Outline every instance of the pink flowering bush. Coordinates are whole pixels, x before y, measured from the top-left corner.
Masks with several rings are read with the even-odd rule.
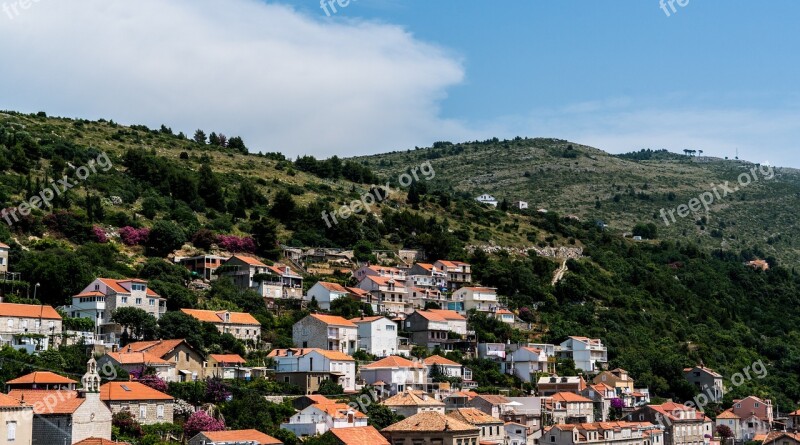
[[[128,226],[119,229],[120,237],[125,245],[131,246],[140,245],[147,241],[149,237],[150,233],[150,228],[144,228],[138,229]]]
[[[92,227],[92,234],[96,242],[103,244],[108,242],[108,238],[106,234],[104,229],[101,227],[96,225]]]
[[[251,253],[255,252],[255,243],[252,237],[240,237],[232,235],[219,235],[217,238],[217,244],[222,248],[228,251],[236,253],[237,252],[242,252]]]
[[[156,375],[152,374],[144,374],[146,375],[141,375],[136,378],[138,382],[158,391],[166,393],[168,388],[167,383],[162,379]]]
[[[184,425],[184,432],[187,438],[191,438],[200,432],[205,431],[220,431],[225,430],[225,425],[223,421],[217,420],[208,415],[206,412],[201,410],[194,413],[195,414],[190,415]]]

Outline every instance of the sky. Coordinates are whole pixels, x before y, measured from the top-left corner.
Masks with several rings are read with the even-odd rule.
[[[429,146],[435,141],[464,141],[521,136],[561,138],[617,153],[641,149],[702,150],[707,155],[740,159],[800,168],[800,91],[798,87],[800,34],[796,27],[800,1],[689,0],[683,7],[677,1],[643,0],[511,0],[488,2],[453,0],[299,0],[292,2],[256,0],[76,0],[0,0],[0,109],[93,119],[104,118],[126,124],[165,125],[190,135],[197,129],[241,136],[252,151],[280,151],[287,155],[350,156]]]

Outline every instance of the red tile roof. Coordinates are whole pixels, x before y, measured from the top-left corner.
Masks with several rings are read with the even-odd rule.
[[[452,310],[436,309],[430,309],[429,312],[436,314],[443,318],[447,320],[454,321],[464,321],[467,319],[457,312]]]
[[[62,414],[72,414],[81,406],[86,399],[78,397],[78,391],[60,390],[38,390],[38,389],[26,390],[14,389],[9,392],[9,396],[22,401],[29,405],[33,406],[34,413],[39,415]]]
[[[434,355],[424,359],[423,362],[426,365],[433,365],[433,364],[449,366],[462,366],[458,363],[438,355]]]
[[[132,365],[139,364],[153,366],[170,366],[174,364],[174,362],[168,361],[155,355],[145,352],[110,352],[105,354],[121,365]]]
[[[287,357],[288,351],[293,351],[294,356],[302,356],[312,352],[316,352],[331,360],[344,361],[355,361],[352,357],[340,351],[333,351],[316,348],[292,348],[288,349],[273,349],[268,355],[268,357]]]
[[[372,426],[368,426],[364,427],[335,428],[330,430],[330,432],[337,437],[340,442],[345,445],[389,445],[389,443],[385,437]]]
[[[236,364],[242,364],[246,363],[246,360],[237,354],[210,354],[210,357],[219,363]]]
[[[237,443],[241,442],[254,441],[259,445],[273,445],[282,444],[282,441],[254,429],[249,429],[247,430],[235,430],[208,432],[203,432],[199,433],[214,442],[227,443]]]
[[[106,402],[121,401],[148,400],[173,400],[173,397],[149,387],[141,383],[133,381],[113,381],[100,386],[100,399]]]
[[[344,318],[339,316],[319,314],[310,314],[309,316],[321,321],[326,324],[330,325],[350,327],[356,327],[356,325]]]
[[[235,255],[230,259],[237,259],[251,266],[266,267],[268,266],[259,260],[257,258],[243,255]]]
[[[333,292],[348,293],[347,289],[343,286],[341,284],[329,282],[320,281],[316,284],[318,284],[322,286],[326,289]]]
[[[129,291],[120,285],[117,280],[106,278],[98,278],[99,282],[100,281],[113,291],[117,293],[129,293]]]
[[[479,410],[475,408],[459,408],[447,414],[447,415],[458,420],[474,425],[489,424],[502,424],[503,421]]]
[[[76,381],[48,371],[37,371],[6,382],[6,384],[15,385],[44,384],[76,384]]]
[[[93,438],[88,438],[74,444],[72,445],[131,445],[127,442],[119,442],[106,439],[102,438],[98,438],[92,437]]]
[[[382,316],[372,316],[370,317],[358,317],[352,318],[348,321],[350,321],[354,323],[368,323],[383,319],[386,317]]]
[[[224,323],[226,311],[196,310],[198,309],[181,309],[182,312],[195,318],[202,322],[219,323]],[[230,322],[225,324],[253,325],[261,325],[251,314],[239,312],[230,312]]]
[[[369,369],[392,368],[424,368],[423,364],[417,362],[413,362],[409,360],[399,356],[390,356],[374,362],[360,367],[362,369]]]
[[[552,399],[558,401],[566,403],[583,402],[591,402],[591,400],[582,396],[578,395],[574,393],[566,392],[560,392],[552,395]]]
[[[6,408],[23,407],[27,406],[27,404],[23,404],[20,400],[10,396],[0,393],[0,407]]]
[[[464,422],[434,411],[424,411],[400,421],[383,429],[382,432],[397,432],[401,433],[410,431],[419,432],[469,431],[470,432],[478,432],[478,428]]]
[[[143,341],[130,343],[121,349],[121,352],[146,352],[156,357],[163,358],[184,342],[187,347],[194,349],[183,339],[172,339],[168,340]]]
[[[0,248],[9,249],[10,249],[10,246],[4,243],[0,242]]]
[[[42,305],[14,304],[12,303],[0,303],[0,316],[7,317],[32,318],[39,318],[51,320],[61,320],[62,318],[54,308],[50,306]]]

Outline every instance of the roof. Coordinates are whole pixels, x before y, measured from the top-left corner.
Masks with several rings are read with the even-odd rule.
[[[294,356],[303,356],[312,352],[316,352],[331,360],[348,361],[355,361],[352,357],[340,351],[333,351],[316,348],[292,348],[288,349],[273,349],[268,355],[268,357],[288,357],[288,351],[293,351]]]
[[[387,317],[381,316],[372,316],[368,317],[358,317],[352,318],[348,321],[350,321],[353,323],[370,323],[379,320],[385,319]]]
[[[102,438],[90,437],[75,443],[74,445],[131,445],[127,442],[122,442],[114,441]]]
[[[428,432],[461,431],[478,432],[478,428],[464,422],[434,411],[424,411],[400,421],[383,429],[382,432],[403,432],[407,431]]]
[[[322,395],[318,394],[314,394],[310,395],[302,396],[310,400],[315,404],[317,404],[335,403],[334,401]]]
[[[530,352],[537,355],[541,354],[542,350],[538,348],[528,347],[521,347],[520,349]]]
[[[251,266],[266,267],[268,266],[256,258],[254,257],[242,255],[235,255],[230,259],[232,260],[235,258]]]
[[[434,269],[434,265],[429,263],[417,263],[415,264],[422,268],[430,271]]]
[[[683,420],[693,420],[691,419],[679,419],[673,414],[679,411],[695,411],[696,420],[702,420],[706,417],[703,412],[698,412],[695,408],[673,402],[667,402],[660,405],[647,405],[647,407],[658,412],[659,413],[672,421]]]
[[[188,347],[194,349],[183,339],[173,339],[169,340],[143,341],[131,343],[122,348],[122,352],[132,351],[133,352],[146,352],[157,357],[162,358],[177,347],[182,343],[186,343]]]
[[[119,284],[118,280],[107,278],[98,278],[97,280],[101,281],[102,283],[115,292],[120,293],[128,293],[130,292]]]
[[[347,289],[343,286],[341,284],[329,282],[320,281],[316,284],[322,285],[321,286],[328,290],[333,292],[348,293]]]
[[[0,248],[6,249],[10,249],[10,246],[4,243],[0,242]]]
[[[74,297],[105,297],[105,294],[102,293],[98,291],[89,291],[91,292],[86,292],[75,295]]]
[[[447,267],[448,267],[470,266],[469,265],[468,263],[461,262],[459,261],[441,260],[436,261],[442,264]]]
[[[582,396],[578,395],[574,393],[566,392],[559,392],[551,396],[553,400],[567,403],[580,402],[591,402],[591,400]]]
[[[10,396],[0,393],[0,407],[6,408],[19,407],[24,407],[28,406],[20,401],[20,400]]]
[[[110,352],[105,354],[121,365],[133,365],[138,364],[172,366],[174,363],[147,352]]]
[[[368,275],[364,279],[373,281],[379,285],[387,285],[390,281],[394,283],[396,289],[400,289],[405,288],[404,281],[393,277],[376,276]]]
[[[146,400],[173,400],[173,397],[149,387],[139,382],[131,381],[112,381],[100,386],[100,398],[104,401],[123,401]]]
[[[477,292],[489,292],[496,293],[496,289],[492,288],[484,287],[464,287],[458,290],[462,290],[461,289]]]
[[[76,381],[48,371],[37,371],[6,382],[6,384],[14,385],[25,384],[76,384]]]
[[[246,360],[237,354],[210,354],[210,357],[219,363],[236,363],[241,364],[246,363]]]
[[[506,397],[498,395],[480,394],[475,396],[476,399],[479,398],[493,405],[501,405],[510,403]]]
[[[389,398],[382,402],[383,405],[390,406],[445,406],[445,403],[437,400],[433,397],[419,396],[413,392],[405,391]]]
[[[729,409],[724,411],[717,416],[717,419],[739,419],[740,417],[734,413],[731,409]]]
[[[356,418],[368,418],[365,414],[353,408],[346,404],[333,402],[334,403],[323,403],[310,405],[309,407],[314,407],[324,412],[333,418],[346,418],[349,412],[353,412]]]
[[[431,311],[424,311],[416,310],[415,313],[419,315],[425,319],[429,321],[440,322],[446,322],[447,320],[440,315],[435,313]]]
[[[38,415],[72,414],[81,406],[86,399],[78,397],[78,392],[65,390],[13,389],[7,394],[11,397],[23,401],[27,404],[33,406],[34,413]]]
[[[461,364],[440,356],[438,355],[434,355],[424,359],[423,362],[424,364],[429,366],[434,364],[438,365],[453,366],[461,366]]]
[[[342,317],[333,315],[315,314],[308,315],[326,324],[331,325],[350,327],[357,327],[353,323],[346,319]]]
[[[6,317],[35,318],[61,320],[62,318],[54,308],[50,306],[42,305],[12,304],[14,303],[0,303],[0,316]]]
[[[503,421],[479,410],[475,408],[459,408],[447,414],[449,416],[458,420],[474,425],[493,423],[498,423],[502,425]]]
[[[345,445],[389,445],[389,443],[385,437],[377,430],[371,426],[364,427],[359,427],[337,428],[331,429],[330,432],[341,442]]]
[[[703,366],[694,366],[696,367],[685,368],[683,369],[684,373],[691,372],[695,370],[696,369],[704,372],[709,374],[716,378],[722,378],[722,376],[710,368]]]
[[[431,309],[428,311],[438,315],[446,320],[454,321],[457,320],[466,320],[466,318],[457,312],[453,310],[437,309]]]
[[[420,368],[424,367],[422,363],[417,362],[413,362],[409,360],[399,356],[390,356],[374,362],[360,367],[363,369],[369,369],[392,368],[402,368],[406,367],[413,368]]]
[[[246,430],[234,430],[207,432],[197,433],[204,436],[214,442],[235,443],[249,441],[255,441],[260,445],[273,445],[282,444],[282,441],[254,429],[248,429]]]
[[[219,323],[223,323],[225,319],[225,314],[230,313],[230,322],[227,324],[254,325],[261,325],[250,313],[203,310],[191,309],[181,309],[182,312],[195,318],[202,322]]]
[[[362,297],[370,294],[369,291],[365,290],[355,287],[346,287],[346,290],[350,293],[354,295]]]

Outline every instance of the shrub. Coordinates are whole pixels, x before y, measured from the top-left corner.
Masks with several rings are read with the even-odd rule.
[[[144,228],[138,229],[128,226],[119,229],[119,233],[123,243],[129,246],[134,246],[144,244],[149,238],[150,232],[150,228]]]
[[[232,235],[221,235],[217,237],[217,244],[222,248],[233,253],[239,252],[254,253],[256,248],[254,239],[250,237],[240,237]]]
[[[217,420],[208,415],[205,411],[198,411],[189,416],[189,417],[184,425],[184,432],[188,438],[193,437],[200,432],[205,431],[221,431],[225,429],[225,423],[221,420]]]
[[[106,234],[104,229],[101,227],[96,225],[92,227],[92,233],[95,241],[99,243],[103,244],[108,242],[108,238]]]

